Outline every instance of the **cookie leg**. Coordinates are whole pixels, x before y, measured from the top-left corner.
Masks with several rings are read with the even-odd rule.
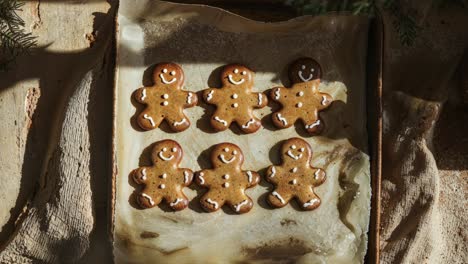
[[[225,201],[222,197],[219,197],[219,195],[214,195],[214,193],[210,192],[209,192],[202,196],[201,200],[200,198],[200,203],[201,205],[206,211],[211,212],[217,211],[220,208],[224,205]]]
[[[296,198],[299,206],[304,210],[312,210],[320,206],[321,202],[320,198],[312,191],[308,190],[303,190],[303,191],[296,194]]]
[[[278,190],[275,190],[269,194],[267,198],[268,203],[274,207],[280,208],[285,206],[288,204],[292,197],[292,195],[287,192],[283,192]]]
[[[167,116],[165,118],[169,125],[173,131],[177,131],[179,132],[185,130],[190,126],[190,122],[188,118],[185,114],[181,113],[178,113],[178,114]]]
[[[304,117],[300,119],[303,121],[305,128],[306,129],[308,133],[315,133],[320,132],[323,128],[323,122],[318,118],[318,114],[315,118],[314,115],[309,116],[311,117]]]
[[[185,209],[188,205],[188,200],[186,196],[184,194],[180,193],[181,194],[176,194],[164,197],[166,201],[171,208],[176,211],[179,211]]]
[[[236,122],[240,129],[245,133],[253,133],[255,132],[262,126],[260,120],[255,117],[251,116],[250,116],[246,113],[245,115],[239,116],[235,119]]]
[[[253,202],[252,199],[245,195],[241,196],[240,196],[236,199],[228,201],[227,202],[230,206],[233,211],[239,214],[241,214],[249,212],[253,206]]]
[[[211,118],[210,121],[212,127],[217,131],[223,131],[229,128],[230,124],[231,124],[232,118],[227,115],[228,114],[220,113],[220,111],[215,111],[215,112]]]
[[[289,115],[282,110],[272,114],[272,120],[275,126],[281,128],[286,128],[290,127],[295,123],[296,119],[294,119]]]
[[[161,202],[162,198],[161,196],[152,196],[144,192],[142,192],[138,195],[137,200],[138,204],[143,208],[151,208],[157,205]]]
[[[138,116],[137,121],[140,127],[145,130],[151,130],[156,128],[159,127],[160,124],[163,118],[159,115],[154,115],[149,112],[150,111],[145,110]]]

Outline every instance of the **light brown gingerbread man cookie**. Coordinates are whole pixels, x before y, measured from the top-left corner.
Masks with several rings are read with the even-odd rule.
[[[216,110],[212,116],[210,122],[213,128],[218,131],[226,130],[230,125],[234,121],[244,133],[255,133],[261,126],[261,122],[253,113],[253,108],[262,108],[266,106],[268,102],[267,96],[262,93],[252,92],[254,74],[251,70],[244,66],[239,64],[231,64],[224,67],[221,73],[222,88],[210,88],[203,91],[203,97],[205,102],[216,106]]]
[[[151,130],[157,128],[164,119],[173,131],[179,132],[188,128],[190,124],[188,117],[184,114],[183,109],[195,106],[198,100],[195,93],[182,90],[184,82],[184,73],[181,67],[174,63],[160,63],[155,66],[153,73],[153,77],[154,85],[150,87],[144,87],[137,90],[134,94],[134,98],[138,102],[146,105],[146,107],[138,117],[137,121],[140,127],[145,130]]]
[[[243,153],[239,147],[230,143],[222,143],[215,146],[211,154],[211,161],[213,165],[213,169],[205,169],[197,173],[196,181],[198,185],[209,188],[209,191],[202,196],[200,200],[202,207],[209,212],[214,212],[221,208],[225,203],[229,205],[233,211],[239,214],[246,213],[253,207],[252,199],[245,194],[245,190],[254,186],[259,182],[260,178],[257,172],[251,171],[245,171],[241,169],[244,159]]]
[[[282,106],[281,110],[272,114],[272,120],[275,126],[282,128],[286,128],[292,126],[298,119],[303,122],[306,130],[310,133],[316,132],[322,127],[322,121],[319,119],[318,112],[330,106],[333,99],[329,94],[320,92],[318,89],[320,83],[321,71],[320,65],[314,60],[309,58],[302,58],[294,62],[289,69],[289,76],[294,85],[290,88],[280,87],[273,88],[270,93],[270,98],[274,101],[279,102]]]
[[[288,204],[292,198],[296,198],[300,206],[304,210],[312,210],[316,208],[321,204],[321,200],[314,192],[313,187],[319,186],[325,181],[326,177],[325,171],[319,168],[315,168],[311,166],[310,161],[312,154],[312,150],[309,144],[305,141],[299,138],[290,138],[281,146],[281,154],[283,163],[279,166],[270,166],[267,170],[267,175],[266,180],[276,186],[275,190],[269,194],[267,200],[272,206],[280,208]]]
[[[193,172],[189,169],[178,167],[183,156],[183,151],[179,144],[172,140],[163,140],[156,143],[152,150],[152,158],[153,166],[149,166],[141,167],[133,171],[133,179],[135,183],[146,185],[137,198],[139,205],[144,208],[150,208],[159,204],[164,199],[169,206],[174,210],[182,210],[188,206],[188,200],[183,192],[183,188],[188,186],[192,183],[193,177]]]

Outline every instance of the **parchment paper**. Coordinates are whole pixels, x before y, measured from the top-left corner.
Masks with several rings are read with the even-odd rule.
[[[370,176],[367,149],[365,79],[368,20],[362,17],[341,15],[334,16],[304,17],[281,23],[265,23],[252,21],[215,8],[150,1],[122,1],[118,17],[119,24],[117,65],[115,135],[117,167],[114,236],[114,256],[117,263],[240,263],[361,263],[366,251],[370,203]],[[151,83],[148,77],[152,65],[162,61],[171,61],[180,64],[186,73],[186,90],[197,91],[210,87],[220,87],[219,68],[226,64],[236,62],[244,64],[256,71],[254,91],[265,91],[276,86],[289,86],[286,73],[288,64],[297,58],[304,56],[315,58],[323,67],[322,85],[318,88],[332,95],[336,102],[320,116],[327,126],[320,136],[308,136],[299,126],[281,130],[272,127],[269,114],[279,106],[273,104],[255,113],[262,118],[263,128],[254,134],[244,135],[234,129],[216,133],[209,128],[209,119],[212,109],[203,104],[185,111],[193,125],[184,132],[173,133],[163,128],[141,133],[132,123],[139,110],[131,101],[133,90]],[[198,204],[198,199],[205,191],[195,186],[184,190],[191,200],[189,207],[181,212],[170,212],[163,207],[141,210],[133,204],[132,195],[136,188],[129,179],[130,172],[137,167],[148,164],[151,144],[162,139],[174,139],[180,143],[185,153],[181,166],[197,170],[210,167],[208,150],[211,146],[225,141],[235,143],[243,150],[245,157],[244,169],[259,171],[263,175],[264,169],[271,164],[279,164],[278,149],[282,141],[299,135],[311,144],[314,154],[312,165],[326,169],[327,181],[315,190],[322,199],[322,206],[311,212],[302,212],[293,204],[281,209],[272,209],[265,203],[265,194],[273,188],[265,182],[246,192],[256,202],[252,211],[244,215],[234,215],[222,210],[214,213],[205,213]]]

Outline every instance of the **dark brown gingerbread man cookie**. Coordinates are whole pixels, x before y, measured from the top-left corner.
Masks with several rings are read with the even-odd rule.
[[[136,183],[145,185],[144,189],[139,195],[137,200],[141,207],[146,208],[150,208],[157,205],[164,199],[169,206],[174,210],[181,210],[187,207],[188,203],[188,199],[183,192],[183,188],[188,186],[192,183],[193,177],[193,173],[190,169],[182,168],[178,168],[183,155],[183,151],[179,144],[172,140],[165,140],[155,143],[152,152],[152,158],[153,166],[141,167],[133,171],[133,179]]]
[[[270,166],[267,170],[267,175],[266,180],[276,186],[275,190],[269,194],[267,199],[270,204],[275,207],[283,207],[288,204],[292,198],[296,198],[300,206],[304,210],[312,210],[318,207],[321,203],[320,198],[314,193],[313,188],[320,185],[325,181],[326,177],[325,171],[319,168],[315,168],[311,166],[310,161],[312,154],[312,150],[309,144],[305,141],[299,138],[291,138],[284,143],[281,148],[281,154],[283,163],[279,166]]]
[[[251,171],[245,171],[241,169],[244,159],[243,153],[239,147],[230,143],[222,143],[215,146],[211,154],[211,161],[213,165],[214,169],[206,169],[197,173],[196,182],[201,186],[209,188],[208,192],[204,194],[200,200],[202,206],[206,211],[211,212],[217,211],[226,203],[237,213],[241,214],[250,211],[253,206],[252,199],[245,194],[245,190],[258,184],[260,178],[257,172]]]
[[[144,87],[137,90],[134,94],[134,98],[138,102],[146,105],[146,107],[138,117],[137,121],[140,127],[145,130],[151,130],[158,127],[163,120],[166,120],[171,129],[178,132],[186,129],[191,125],[188,117],[184,114],[183,109],[195,106],[198,100],[195,93],[182,90],[184,82],[184,73],[181,67],[174,63],[160,63],[155,66],[153,73],[154,86],[150,87]]]
[[[261,126],[261,122],[253,113],[253,108],[262,108],[266,106],[268,101],[266,96],[262,93],[252,92],[254,73],[245,66],[237,64],[232,64],[224,67],[221,73],[222,88],[210,88],[203,91],[203,97],[206,103],[216,105],[217,108],[210,121],[213,128],[218,131],[226,130],[230,126],[232,122],[236,122],[241,130],[246,133],[255,133]]]
[[[321,70],[320,66],[315,60],[307,58],[303,58],[296,61],[290,66],[289,72],[290,80],[294,83],[291,88],[279,87],[273,88],[270,94],[272,100],[280,103],[283,106],[281,110],[272,114],[272,120],[275,126],[282,128],[286,128],[292,126],[298,119],[303,122],[306,130],[310,133],[316,132],[321,128],[322,123],[318,116],[318,112],[330,106],[333,99],[329,94],[320,92],[318,89],[320,82]]]

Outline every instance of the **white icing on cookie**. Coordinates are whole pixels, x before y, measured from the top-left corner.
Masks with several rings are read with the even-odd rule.
[[[142,92],[141,101],[144,101],[146,97],[146,89],[143,89]]]
[[[164,106],[166,106],[170,103],[167,101],[163,101],[162,104]]]
[[[271,172],[269,176],[270,177],[274,177],[276,173],[276,171],[275,167],[272,167]]]
[[[155,123],[152,117],[151,118],[148,114],[144,114],[143,118],[149,120],[152,127],[155,127],[156,124]]]
[[[291,184],[295,185],[296,183],[297,185],[297,180],[295,179],[294,178],[291,182]]]
[[[298,102],[296,105],[297,108],[300,108],[304,105],[300,102]]]
[[[224,120],[219,118],[220,117],[216,116],[215,115],[214,120],[221,123],[225,126],[227,126],[227,121]]]
[[[296,173],[298,169],[299,168],[295,167],[291,169],[291,171],[292,173]]]
[[[297,156],[292,153],[291,150],[288,150],[287,153],[288,156],[295,160],[297,160],[301,158],[302,157],[302,153],[298,155]]]
[[[297,93],[297,96],[301,97],[305,94],[303,93],[305,92],[301,91]]]
[[[165,179],[167,178],[167,174],[165,173],[163,173],[160,177],[160,178]]]
[[[224,180],[225,179],[229,179],[230,178],[229,174],[226,174],[222,176]]]
[[[214,207],[214,209],[217,209],[219,205],[218,204],[217,202],[212,200],[209,198],[205,201],[208,202],[210,205],[211,203]]]
[[[208,94],[206,98],[207,101],[210,101],[211,100],[213,96],[214,90],[211,90]]]
[[[170,206],[173,207],[177,205],[179,203],[184,201],[185,200],[181,198],[177,198],[174,202],[170,203]]]
[[[175,76],[172,80],[168,81],[165,79],[163,74],[162,73],[158,76],[160,76],[161,80],[164,84],[170,84],[174,83],[177,79]]]
[[[175,121],[173,124],[173,126],[178,126],[183,124],[187,122],[188,121],[184,118],[179,122]]]
[[[232,159],[226,160],[223,154],[222,154],[218,156],[221,161],[226,164],[233,162],[236,158],[237,157],[233,156],[230,158]]]
[[[245,80],[246,79],[242,78],[238,81],[236,81],[234,80],[232,75],[230,73],[228,76],[229,83],[230,82],[235,85],[239,85],[243,83]]]
[[[277,88],[274,93],[275,95],[275,99],[277,99],[277,101],[280,97],[280,88]]]
[[[242,128],[248,128],[251,124],[255,123],[255,121],[253,118],[251,119],[244,125],[242,125]]]
[[[236,103],[232,104],[233,109],[234,108],[237,108],[239,106],[238,103]]]
[[[299,78],[304,82],[306,82],[310,81],[313,77],[313,73],[310,73],[308,77],[306,79],[303,75],[302,71],[299,71],[298,74]]]
[[[144,193],[142,193],[141,196],[147,199],[152,206],[156,204],[155,203],[152,198],[152,197]]]
[[[200,185],[201,183],[203,185],[205,182],[204,177],[203,179],[204,174],[203,173],[199,173],[198,178],[199,176],[200,181]]]
[[[248,182],[251,183],[252,183],[253,177],[252,172],[251,171],[247,171],[246,173],[248,176]]]
[[[231,98],[236,99],[238,98],[238,94],[234,93],[231,97]]]
[[[161,189],[165,189],[166,185],[165,187],[165,184],[160,184],[159,187]]]
[[[161,97],[164,99],[168,99],[169,97],[169,95],[167,94],[163,94]]]
[[[167,161],[172,160],[174,156],[172,155],[168,156],[170,157],[166,157],[163,155],[163,151],[160,151],[158,154],[159,158],[165,161]]]
[[[303,204],[303,206],[304,208],[315,205],[316,204],[320,202],[319,200],[314,198],[315,199],[310,200],[310,201]]]
[[[141,175],[140,179],[142,180],[146,180],[147,179],[146,174],[146,168],[144,168],[143,170],[142,168]]]
[[[306,129],[310,129],[320,125],[321,121],[319,120],[317,120],[317,121],[309,125],[306,125],[305,127]]]
[[[248,200],[245,200],[240,203],[236,205],[234,205],[235,211],[238,212],[240,211],[241,207],[248,204]]]
[[[262,103],[262,96],[263,98],[262,93],[258,93],[258,105],[260,106]]]
[[[279,199],[282,204],[285,204],[285,202],[282,196],[275,191],[271,193],[273,194],[272,195]]]
[[[223,188],[228,188],[229,187],[229,183],[228,182],[224,182],[226,183],[223,183],[222,187],[223,185]]]
[[[186,185],[189,181],[189,172],[187,171],[185,171],[183,172],[184,176],[184,182]]]
[[[278,113],[277,116],[278,120],[280,120],[283,124],[284,125],[286,126],[288,123],[286,119],[287,118],[282,117],[280,113]]]
[[[314,179],[317,180],[319,179],[320,175],[319,174],[321,169],[317,169],[314,174]]]
[[[326,96],[322,96],[322,100],[321,103],[322,105],[326,105],[327,101],[327,100]]]
[[[193,95],[191,92],[189,92],[187,98],[187,104],[191,104],[192,103],[192,99]]]

